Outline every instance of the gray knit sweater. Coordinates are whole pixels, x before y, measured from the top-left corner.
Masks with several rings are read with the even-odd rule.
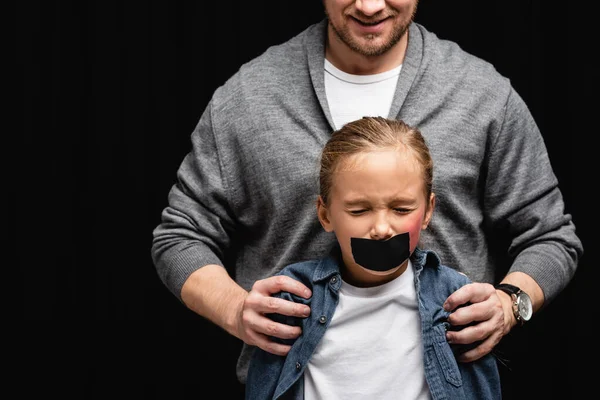
[[[323,231],[317,219],[315,203],[318,192],[319,154],[334,127],[327,103],[324,84],[324,48],[326,21],[321,21],[283,44],[268,48],[264,54],[247,63],[215,92],[191,136],[192,150],[182,162],[162,216],[162,223],[154,230],[152,256],[161,280],[178,299],[183,283],[192,272],[208,264],[224,265],[241,286],[249,291],[254,281],[272,275],[289,263],[325,256],[336,237]],[[434,190],[438,198],[430,227],[423,232],[420,247],[436,251],[444,263],[467,274],[474,281],[495,283],[510,270],[528,273],[542,287],[547,304],[569,283],[583,250],[570,215],[565,214],[562,197],[542,137],[525,103],[512,87],[510,81],[498,73],[492,65],[461,50],[456,43],[440,39],[417,23],[410,25],[408,47],[389,115],[421,128],[434,159]],[[245,381],[249,349],[244,346],[238,364],[238,379]]]

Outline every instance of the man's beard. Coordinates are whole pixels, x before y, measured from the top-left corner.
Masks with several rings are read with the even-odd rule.
[[[380,45],[370,44],[360,44],[345,30],[338,30],[334,25],[330,24],[333,30],[341,41],[347,45],[351,49],[358,54],[369,57],[383,55],[397,44],[407,30],[407,26],[401,26],[395,27],[391,37],[388,41]]]
[[[352,35],[346,27],[340,27],[339,29],[332,23],[326,9],[325,12],[326,16],[332,29],[340,40],[356,53],[368,57],[379,56],[384,54],[394,47],[400,40],[407,31],[410,24],[414,18],[416,11],[416,6],[409,20],[405,23],[394,25],[391,37],[385,43],[378,45],[367,43],[366,45],[358,42]],[[377,38],[375,35],[369,35],[369,40]]]

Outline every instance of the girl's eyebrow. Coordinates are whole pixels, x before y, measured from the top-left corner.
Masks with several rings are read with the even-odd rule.
[[[415,201],[416,200],[411,197],[396,197],[386,200],[386,202],[391,204],[394,203],[410,203]],[[371,204],[370,200],[363,198],[356,198],[358,199],[354,199],[344,200],[344,204],[349,205]]]
[[[365,199],[353,199],[345,201],[344,200],[344,205],[349,206],[353,206],[369,204],[369,201]]]

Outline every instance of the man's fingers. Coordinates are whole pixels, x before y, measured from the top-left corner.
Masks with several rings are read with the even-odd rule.
[[[495,291],[493,285],[486,283],[471,283],[463,286],[450,295],[446,300],[443,306],[446,311],[451,311],[464,304],[471,303],[477,303],[487,300]]]
[[[469,344],[486,338],[494,331],[490,329],[492,327],[487,322],[484,322],[465,327],[459,330],[455,331],[448,331],[446,335],[448,341],[455,344]]]
[[[257,341],[256,346],[267,352],[271,353],[276,355],[283,356],[287,355],[291,348],[291,345],[288,345],[276,342],[266,336],[262,335],[261,334],[261,338]]]
[[[469,344],[481,341],[476,351],[471,351],[465,356],[471,361],[483,355],[492,349],[499,342],[503,335],[503,320],[502,316],[496,316],[479,323],[464,327],[459,330],[453,330],[446,333],[447,340],[451,343],[456,344]]]
[[[481,342],[478,346],[463,353],[458,357],[458,361],[463,362],[472,362],[479,359],[484,356],[493,351],[499,340],[498,338],[493,335]]]
[[[267,297],[260,295],[253,295],[252,293],[245,300],[246,305],[245,309],[250,309],[254,312],[260,314],[270,314],[274,313],[288,316],[304,318],[310,315],[310,307],[306,305],[274,297]]]
[[[265,317],[265,322],[260,326],[258,326],[256,330],[270,336],[282,339],[293,339],[298,337],[301,333],[301,328],[297,326],[293,326],[285,324],[278,323],[271,320]]]
[[[284,291],[309,299],[312,294],[310,290],[302,283],[290,277],[282,275],[279,275],[256,281],[252,289],[268,295],[269,295]]]
[[[454,312],[452,312],[448,318],[448,322],[455,326],[461,326],[480,321],[488,321],[496,316],[499,318],[503,312],[501,304],[488,299],[488,300],[478,303],[471,304],[467,306],[457,308]]]
[[[286,276],[275,276],[255,282],[246,300],[247,307],[258,313],[263,314],[275,313],[288,316],[304,318],[310,315],[310,307],[306,305],[271,296],[272,294],[284,291],[289,292],[304,297],[310,297],[311,293],[307,287],[298,281]]]
[[[264,301],[260,304],[263,306],[260,311],[264,313],[276,313],[289,316],[302,317],[308,317],[310,314],[310,307],[306,305],[289,301],[283,299],[272,297],[264,298]]]
[[[248,337],[250,337],[255,344],[259,339],[256,335],[262,335],[279,338],[280,339],[295,339],[300,335],[302,331],[300,327],[281,323],[274,321],[271,319],[260,314],[246,313],[243,318],[245,330]]]
[[[291,345],[281,343],[273,338],[286,339],[294,339],[301,335],[301,328],[297,326],[292,326],[275,322],[267,318],[259,318],[256,324],[251,326],[252,330],[250,334],[253,339],[254,345],[270,353],[278,355],[285,355],[289,352]]]

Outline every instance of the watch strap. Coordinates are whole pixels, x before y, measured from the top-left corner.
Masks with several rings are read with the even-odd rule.
[[[495,286],[495,288],[503,291],[510,295],[512,294],[517,295],[521,290],[520,288],[511,284],[506,283],[502,283]]]
[[[506,283],[495,285],[495,289],[501,290],[508,294],[511,297],[513,314],[516,320],[518,325],[523,325],[525,322],[521,316],[519,312],[518,307],[517,297],[521,290],[519,287]]]

